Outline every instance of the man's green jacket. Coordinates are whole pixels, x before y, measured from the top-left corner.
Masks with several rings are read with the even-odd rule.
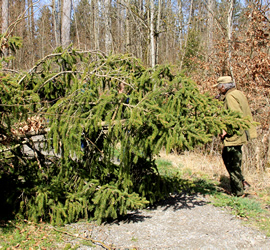
[[[243,93],[235,88],[231,88],[233,89],[228,90],[225,96],[224,105],[225,108],[231,110],[240,112],[243,116],[243,118],[248,117],[249,121],[253,121],[251,112],[247,99]],[[251,124],[250,128],[247,130],[240,131],[240,134],[229,135],[225,137],[224,142],[224,146],[239,146],[244,144],[249,140],[257,137],[257,133],[256,128],[255,126]]]

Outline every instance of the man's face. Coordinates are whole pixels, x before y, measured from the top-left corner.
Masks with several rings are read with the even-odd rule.
[[[226,89],[225,89],[223,84],[219,84],[218,87],[219,92],[222,94],[226,93]]]

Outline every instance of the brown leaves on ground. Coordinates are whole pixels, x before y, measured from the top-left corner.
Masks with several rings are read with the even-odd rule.
[[[23,122],[15,124],[13,128],[11,130],[12,133],[17,136],[24,135],[30,132],[34,132],[37,133],[44,128],[45,121],[43,117],[37,116],[33,116],[28,118],[27,119],[27,120]]]

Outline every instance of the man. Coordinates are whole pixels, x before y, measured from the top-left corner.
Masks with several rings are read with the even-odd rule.
[[[242,145],[252,138],[256,138],[257,136],[256,128],[252,124],[249,129],[244,131],[240,131],[239,130],[240,134],[236,134],[230,135],[224,130],[220,136],[223,141],[224,145],[222,156],[225,166],[230,176],[231,194],[237,196],[244,196],[244,185],[249,185],[244,179],[241,169],[242,159]],[[250,121],[252,121],[252,116],[251,111],[246,98],[242,92],[236,89],[235,84],[230,76],[223,76],[218,78],[216,86],[217,86],[220,92],[221,96],[224,101],[224,107],[231,110],[240,112],[243,117],[249,117]]]

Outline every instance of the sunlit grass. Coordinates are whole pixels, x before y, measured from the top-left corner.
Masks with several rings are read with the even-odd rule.
[[[260,201],[255,200],[257,199],[247,197],[241,198],[243,197],[235,197],[226,195],[222,193],[218,193],[211,198],[213,206],[215,206],[228,208],[231,213],[240,218],[244,219],[245,222],[251,225],[256,227],[257,229],[261,230],[268,236],[270,236],[270,210],[265,209],[265,205]]]
[[[14,222],[10,221],[6,223],[3,223],[0,228],[0,248],[5,249],[28,249],[31,247],[36,247],[40,249],[44,248],[45,249],[50,248],[53,246],[57,247],[57,243],[62,241],[62,235],[57,232],[53,230],[51,226],[43,223],[37,224],[25,221],[20,221]]]

